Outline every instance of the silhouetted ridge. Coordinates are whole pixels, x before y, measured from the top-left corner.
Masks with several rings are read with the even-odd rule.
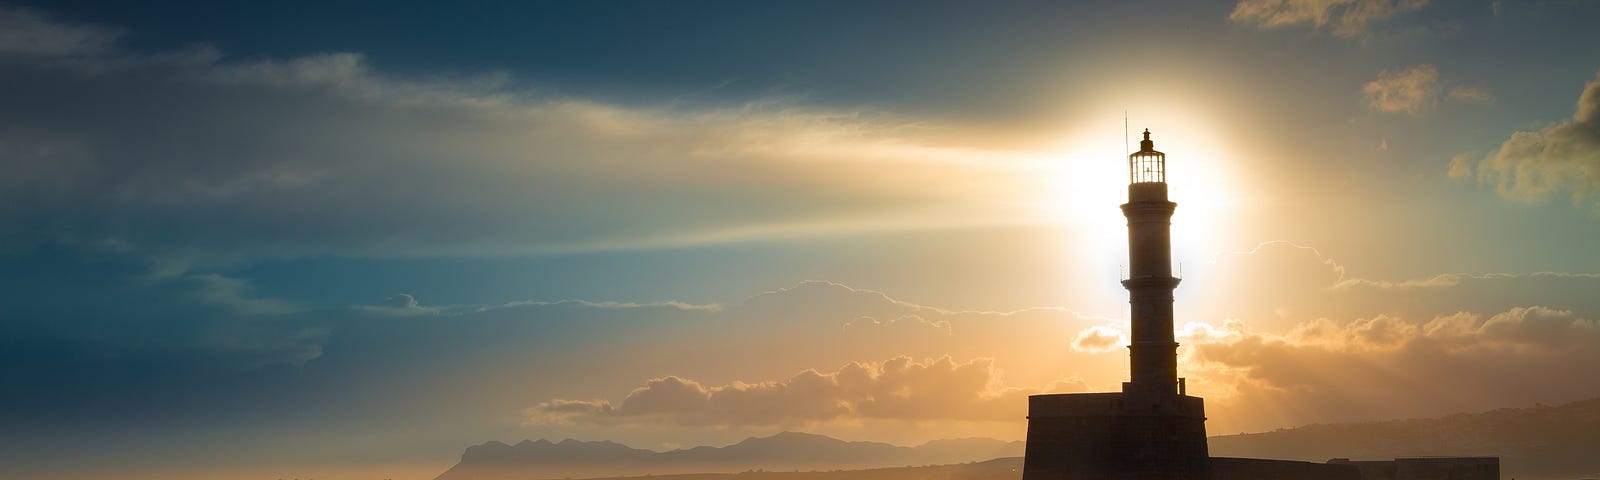
[[[938,440],[914,447],[898,446],[881,442],[845,441],[821,435],[793,432],[783,432],[771,436],[750,438],[722,447],[701,446],[664,452],[639,449],[608,441],[585,442],[569,439],[554,443],[547,440],[521,441],[514,445],[493,441],[468,448],[459,463],[440,476],[439,480],[517,480],[656,474],[735,472],[750,470],[827,470],[963,463],[1019,455],[1023,449],[1022,442],[1010,442],[981,438]]]
[[[897,467],[851,470],[794,472],[762,471],[750,471],[735,473],[709,473],[666,475],[649,477],[654,480],[1017,480],[1022,466],[1022,457],[1009,457],[980,462],[946,465],[907,467]],[[637,476],[593,480],[645,480]]]
[[[1500,456],[1503,478],[1573,478],[1600,474],[1600,455],[1596,455],[1596,445],[1600,445],[1600,397],[1553,407],[1505,408],[1480,413],[1458,414],[1435,418],[1311,425],[1263,433],[1210,437],[1209,444],[1214,456],[1240,456],[1322,461],[1338,457],[1374,459],[1416,456],[1476,455]]]
[[[618,443],[607,441],[586,442],[568,439],[555,443],[542,439],[538,441],[525,440],[513,446],[497,441],[491,441],[481,445],[468,447],[461,458],[463,462],[523,463],[530,462],[544,462],[554,464],[567,464],[594,461],[635,461],[657,453],[649,450],[634,449]]]
[[[697,447],[693,449],[672,451],[660,454],[664,462],[687,462],[691,463],[760,461],[765,462],[810,462],[823,463],[832,462],[869,463],[874,459],[904,457],[911,448],[873,442],[848,442],[820,435],[790,432],[785,432],[767,437],[753,437],[725,447]]]

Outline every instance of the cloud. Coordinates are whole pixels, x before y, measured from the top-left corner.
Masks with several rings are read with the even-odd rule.
[[[1470,153],[1460,153],[1453,156],[1450,161],[1447,168],[1447,174],[1450,178],[1459,179],[1471,177],[1473,174],[1472,164],[1475,156]]]
[[[920,389],[910,398],[852,396],[852,413],[835,418],[894,418],[891,401],[915,416],[937,416],[943,407],[922,402],[927,395],[947,396],[928,377],[954,379],[975,374],[998,382],[997,364],[1005,361],[1012,385],[1040,386],[1084,372],[1097,383],[1111,383],[1118,360],[1068,351],[1065,342],[1074,332],[1102,319],[1090,319],[1061,308],[1036,308],[1010,312],[954,311],[898,300],[881,293],[818,280],[760,294],[731,305],[567,300],[514,302],[496,305],[432,306],[403,293],[373,304],[342,306],[297,305],[260,297],[246,281],[210,273],[151,274],[146,265],[72,250],[53,260],[35,251],[24,265],[36,275],[0,277],[0,287],[13,295],[0,309],[0,361],[27,369],[0,369],[0,380],[18,392],[0,400],[0,419],[20,428],[89,432],[111,427],[90,424],[112,415],[129,431],[177,418],[214,425],[218,430],[259,427],[262,417],[326,433],[331,438],[388,424],[396,418],[453,418],[488,424],[529,407],[528,398],[583,398],[583,392],[626,391],[644,379],[677,376],[680,385],[656,385],[653,392],[714,390],[721,384],[688,380],[787,378],[810,365],[844,365],[855,359],[905,355],[911,358],[993,358],[979,362],[886,362],[862,365],[878,389],[899,378]],[[778,412],[759,411],[755,397],[804,401],[809,377],[799,377],[778,388],[762,383],[726,388],[716,397],[739,415],[703,421],[755,423],[824,415],[807,403]],[[981,398],[970,404],[985,408],[997,404]],[[665,400],[646,397],[647,405],[664,405]],[[1010,391],[997,386],[983,395]],[[762,361],[728,362],[729,357]]]
[[[1585,375],[1581,366],[1600,361],[1600,326],[1592,319],[1563,310],[1534,306],[1514,308],[1488,316],[1463,312],[1417,320],[1385,315],[1342,322],[1323,318],[1306,321],[1287,334],[1271,334],[1234,325],[1234,335],[1192,338],[1192,360],[1211,367],[1199,369],[1204,380],[1191,380],[1191,385],[1228,385],[1233,392],[1216,405],[1222,409],[1242,409],[1266,414],[1251,421],[1303,423],[1362,418],[1369,419],[1434,415],[1442,411],[1480,410],[1541,401],[1568,400],[1600,394],[1600,386],[1592,382],[1550,382],[1546,379]]]
[[[1364,279],[1351,279],[1339,282],[1337,288],[1371,288],[1404,290],[1457,287],[1467,283],[1478,281],[1546,279],[1555,279],[1589,281],[1600,279],[1600,275],[1551,272],[1539,272],[1528,274],[1442,274],[1423,279],[1418,279],[1395,282]]]
[[[1477,103],[1495,103],[1496,97],[1484,89],[1473,87],[1467,87],[1458,85],[1451,88],[1447,96],[1449,99],[1454,100]]]
[[[1383,70],[1378,78],[1363,85],[1363,91],[1369,107],[1379,112],[1417,114],[1433,110],[1437,105],[1439,92],[1437,68],[1432,65],[1426,64],[1409,67],[1399,70]]]
[[[656,378],[629,393],[618,405],[605,400],[586,401],[552,400],[527,409],[530,424],[565,423],[605,424],[666,423],[691,426],[710,425],[789,425],[845,419],[1016,421],[1024,415],[1027,394],[1083,388],[1081,384],[1061,382],[1046,389],[1001,388],[991,358],[957,362],[948,357],[919,361],[904,356],[879,363],[850,363],[833,372],[803,371],[786,380],[710,386],[675,376]]]
[[[1042,155],[951,146],[951,128],[875,110],[806,108],[784,98],[761,98],[735,105],[626,105],[551,94],[502,73],[416,78],[378,71],[360,53],[334,52],[283,59],[234,59],[208,48],[148,55],[121,52],[105,29],[58,25],[37,14],[5,9],[0,47],[29,54],[0,55],[0,73],[8,82],[0,97],[0,167],[13,174],[0,179],[0,247],[21,248],[51,242],[119,245],[125,250],[197,263],[321,254],[352,256],[525,253],[645,248],[871,231],[1040,222],[1046,205],[1029,212],[1047,186],[1036,173],[1054,164]],[[77,55],[66,62],[46,55]]]
[[[1104,326],[1093,326],[1080,331],[1071,343],[1071,348],[1078,351],[1094,353],[1101,353],[1117,351],[1128,345],[1129,341],[1126,333],[1121,330]]]
[[[1428,0],[1240,0],[1229,14],[1229,20],[1267,29],[1303,25],[1309,25],[1314,29],[1330,28],[1336,36],[1348,38],[1367,35],[1371,25],[1387,20],[1397,14],[1422,8],[1427,4]]]
[[[1362,90],[1369,108],[1384,113],[1402,113],[1415,115],[1436,110],[1444,87],[1440,81],[1437,68],[1429,63],[1398,69],[1384,69],[1377,78],[1364,84]],[[1443,97],[1450,101],[1484,104],[1494,103],[1495,97],[1485,89],[1455,84]]]
[[[895,329],[911,334],[919,333],[924,330],[929,329],[949,335],[951,326],[948,321],[932,321],[916,315],[907,315],[895,319],[883,320],[868,316],[863,316],[844,324],[844,329],[861,328]]]
[[[1593,291],[1600,277],[1584,274],[1453,274],[1403,281],[1382,281],[1348,277],[1339,263],[1309,247],[1273,242],[1250,252],[1222,257],[1219,262],[1241,264],[1231,272],[1245,281],[1225,284],[1235,295],[1218,300],[1241,312],[1265,312],[1266,316],[1179,324],[1180,374],[1189,378],[1190,390],[1207,398],[1210,415],[1220,430],[1259,430],[1304,423],[1435,415],[1442,411],[1465,411],[1600,395],[1600,383],[1585,381],[1551,383],[1526,372],[1552,371],[1562,378],[1579,374],[1574,366],[1600,360],[1600,337],[1593,319],[1600,306],[1573,293]],[[812,282],[759,296],[721,311],[727,320],[700,324],[718,334],[694,344],[696,350],[716,350],[719,358],[791,358],[794,343],[843,355],[867,355],[890,348],[925,355],[880,363],[849,363],[835,370],[796,369],[790,376],[691,374],[657,375],[620,398],[589,400],[557,395],[527,410],[529,424],[545,428],[613,428],[620,425],[670,427],[767,427],[881,421],[1021,421],[1021,410],[1007,410],[1002,403],[1012,401],[1020,409],[1026,392],[1110,390],[1126,375],[1125,334],[1113,324],[1084,318],[1064,329],[1054,320],[1024,320],[1027,312],[954,312],[898,301],[884,295],[824,282]],[[881,392],[890,391],[891,372],[923,381],[896,381],[904,395],[886,403]],[[1075,387],[1036,388],[1082,372]],[[767,342],[750,324],[758,319],[767,335],[784,339]],[[813,314],[789,316],[795,305],[812,305]],[[781,380],[706,382],[707,377]],[[952,358],[975,358],[990,351],[994,358],[959,363]],[[683,358],[693,355],[688,349],[659,358]],[[925,321],[946,321],[949,329],[931,328]],[[1004,367],[1008,383],[1000,383],[997,371]],[[1199,318],[1186,308],[1183,318]],[[825,357],[804,354],[814,363]]]
[[[418,304],[414,297],[408,294],[397,294],[381,302],[381,305],[394,308],[414,308],[418,307]]]
[[[76,431],[114,411],[123,423],[141,427],[177,418],[207,422],[224,430],[271,419],[275,426],[321,432],[330,443],[405,418],[514,427],[526,408],[540,432],[601,436],[620,424],[663,433],[713,426],[754,434],[779,426],[816,425],[846,433],[868,421],[936,432],[956,431],[951,422],[981,422],[1001,433],[1021,423],[1028,391],[1113,391],[1126,377],[1125,320],[1087,317],[1059,307],[1008,311],[962,311],[909,302],[881,292],[822,281],[805,282],[725,305],[566,300],[396,309],[417,300],[395,296],[389,306],[305,307],[263,300],[241,281],[207,273],[154,277],[138,265],[92,265],[101,259],[52,263],[30,278],[0,278],[14,300],[0,307],[7,334],[0,342],[6,363],[30,367],[0,372],[0,379],[19,393],[0,399],[0,419],[28,428]],[[1218,265],[1185,279],[1192,297],[1218,301],[1212,315],[1193,303],[1180,303],[1180,371],[1192,391],[1206,397],[1213,428],[1235,431],[1358,418],[1380,418],[1568,400],[1600,387],[1561,362],[1587,360],[1600,276],[1580,274],[1454,274],[1391,282],[1351,277],[1342,263],[1311,247],[1277,242],[1218,258]],[[1503,392],[1468,401],[1444,395],[1454,388],[1474,395],[1497,379],[1517,382],[1518,396]],[[40,294],[60,284],[82,289],[70,299]],[[1559,383],[1525,373],[1542,367],[1571,377]],[[1439,404],[1426,405],[1395,398],[1411,389]],[[1480,380],[1455,379],[1480,369],[1490,376]]]
[[[1592,200],[1600,185],[1600,76],[1595,80],[1587,82],[1578,100],[1573,118],[1535,131],[1520,131],[1513,134],[1494,151],[1477,163],[1475,169],[1479,183],[1494,186],[1500,197],[1525,202],[1542,202],[1559,193],[1567,193],[1575,205],[1585,205],[1600,213],[1600,203]],[[1466,159],[1459,167],[1453,159],[1450,172],[1454,178],[1466,177]]]
[[[98,26],[61,24],[36,11],[0,5],[0,54],[55,57],[92,55],[106,52],[120,35],[120,31]]]
[[[1223,254],[1211,263],[1192,270],[1180,291],[1187,299],[1180,298],[1179,319],[1215,323],[1230,319],[1239,319],[1260,330],[1284,334],[1303,322],[1321,317],[1345,320],[1389,315],[1407,318],[1429,318],[1461,311],[1495,312],[1532,304],[1554,306],[1587,316],[1600,317],[1600,299],[1575,293],[1600,289],[1600,276],[1587,273],[1555,272],[1533,272],[1447,273],[1411,279],[1383,280],[1351,276],[1341,262],[1312,247],[1281,242],[1267,242],[1250,251]]]

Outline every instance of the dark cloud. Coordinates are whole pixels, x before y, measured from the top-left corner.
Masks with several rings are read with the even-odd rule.
[[[958,160],[1009,155],[930,145],[940,128],[879,112],[809,109],[781,100],[758,100],[728,108],[632,107],[539,93],[502,74],[413,78],[376,72],[361,54],[337,52],[290,58],[232,59],[209,47],[155,54],[127,53],[111,47],[116,37],[96,28],[58,25],[33,13],[5,10],[1,21],[20,28],[0,36],[0,49],[26,50],[29,55],[1,55],[0,168],[16,173],[0,179],[0,248],[63,241],[107,245],[182,260],[278,258],[312,254],[367,256],[455,253],[517,253],[654,247],[878,229],[891,225],[993,221],[992,214],[961,220],[938,206],[958,199],[1015,197],[1001,186],[1028,168],[1021,163],[979,165]],[[920,164],[917,175],[906,176],[903,161]]]
[[[106,27],[87,25],[67,25],[56,22],[39,12],[7,6],[0,6],[0,55],[22,55],[29,56],[62,57],[93,55],[106,52],[120,35],[119,31]]]
[[[255,296],[247,282],[214,274],[153,272],[147,264],[116,255],[90,254],[77,249],[52,247],[29,251],[26,255],[0,254],[0,288],[6,301],[0,303],[0,366],[0,382],[9,385],[11,393],[0,398],[0,421],[20,430],[98,428],[112,430],[228,417],[256,403],[224,401],[238,392],[274,383],[282,372],[298,369],[322,355],[331,327],[328,323],[296,315],[292,305]]]

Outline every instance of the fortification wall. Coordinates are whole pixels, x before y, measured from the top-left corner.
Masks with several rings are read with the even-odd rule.
[[[1109,479],[1147,480],[1193,480],[1206,478],[1208,456],[1204,431],[1203,406],[1197,415],[1166,414],[1158,415],[1124,411],[1123,393],[1099,393],[1095,394],[1043,395],[1030,396],[1030,414],[1023,480],[1086,480]],[[1186,397],[1185,404],[1197,404],[1198,398]]]

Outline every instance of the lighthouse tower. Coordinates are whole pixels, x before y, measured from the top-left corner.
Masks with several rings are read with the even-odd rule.
[[[1168,199],[1165,153],[1156,151],[1147,129],[1139,151],[1129,155],[1128,203],[1120,206],[1128,222],[1130,274],[1122,283],[1129,292],[1131,311],[1130,381],[1122,383],[1122,392],[1030,395],[1024,480],[1138,479],[1169,480],[1206,478],[1208,461],[1205,433],[1203,399],[1187,395],[1185,381],[1177,376],[1173,305],[1173,292],[1180,280],[1172,276],[1170,220],[1177,206]]]
[[[1140,151],[1129,155],[1130,177],[1128,200],[1121,208],[1127,220],[1130,270],[1129,277],[1121,282],[1130,294],[1132,345],[1129,346],[1131,381],[1124,385],[1124,393],[1136,395],[1158,410],[1169,405],[1184,389],[1176,373],[1176,344],[1174,334],[1173,292],[1180,280],[1172,276],[1170,223],[1177,204],[1168,201],[1168,189],[1165,180],[1165,154],[1154,150],[1150,132],[1145,130]]]

